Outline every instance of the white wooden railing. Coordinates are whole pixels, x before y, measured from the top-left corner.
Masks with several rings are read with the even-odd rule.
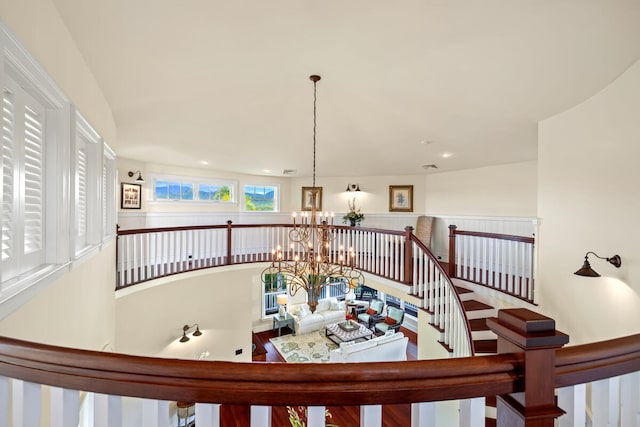
[[[234,224],[228,221],[226,225],[130,230],[118,230],[117,276],[119,288],[164,276],[198,269],[233,264],[270,261],[272,248],[282,247],[285,258],[292,259],[296,253],[288,251],[290,225]],[[428,249],[412,233],[412,228],[408,227],[402,231],[336,226],[334,247],[355,248],[355,266],[365,272],[407,285],[407,294],[418,297],[421,302],[420,308],[427,310],[431,316],[431,323],[441,332],[441,342],[452,351],[455,358],[473,355],[470,330],[461,302],[448,275]],[[330,256],[337,257],[337,251]]]
[[[535,290],[534,285],[534,260],[535,254],[534,247],[535,239],[531,237],[458,230],[455,225],[450,225],[449,248],[449,276],[453,278],[459,278],[515,297],[530,303],[534,303]]]
[[[498,336],[499,348],[509,348],[511,353],[470,358],[378,363],[336,364],[298,364],[248,363],[163,359],[63,348],[0,337],[0,426],[36,426],[45,425],[67,427],[88,426],[176,426],[176,401],[195,402],[195,419],[198,426],[219,426],[221,421],[221,404],[251,405],[250,427],[271,427],[272,411],[285,405],[307,405],[309,410],[308,426],[325,426],[324,407],[348,404],[360,407],[360,427],[382,427],[382,404],[411,403],[411,426],[442,426],[439,402],[462,399],[460,409],[445,419],[446,426],[484,426],[484,398],[498,394],[497,425],[552,426],[556,417],[560,426],[637,426],[640,409],[640,334],[603,342],[559,349],[569,338],[551,328],[541,329],[540,324],[554,324],[553,320],[527,310],[503,310],[488,323]],[[512,393],[526,398],[517,403]],[[535,339],[528,332],[532,327],[536,330]]]

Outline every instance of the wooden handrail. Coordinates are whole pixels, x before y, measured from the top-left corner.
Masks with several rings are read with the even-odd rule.
[[[594,343],[560,349],[556,354],[556,387],[562,387],[579,384],[616,376],[635,371],[640,371],[640,333],[630,336]]]
[[[514,241],[532,244],[536,243],[535,242],[535,238],[531,237],[504,234],[492,233],[480,232],[472,231],[458,230],[454,227],[454,233],[457,235],[465,235],[478,237],[489,238],[504,240]]]
[[[245,363],[167,359],[126,355],[59,347],[0,337],[0,375],[58,387],[117,395],[166,400],[211,403],[266,405],[342,405],[346,400],[351,405],[390,404],[447,400],[508,393],[516,390],[519,359],[512,355],[507,355],[422,361],[370,363],[335,363],[328,369],[325,363]]]

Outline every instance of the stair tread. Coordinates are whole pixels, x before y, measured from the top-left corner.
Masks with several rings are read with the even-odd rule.
[[[461,287],[456,285],[454,285],[454,287],[458,294],[460,295],[462,294],[473,293],[473,291],[466,288]]]
[[[496,419],[489,418],[485,418],[485,427],[495,427],[497,426],[497,422]]]
[[[488,327],[486,322],[487,318],[479,318],[477,319],[469,319],[469,323],[470,325],[471,331],[486,331],[491,329]]]
[[[465,311],[469,311],[486,310],[494,309],[495,308],[479,301],[475,300],[469,300],[467,301],[462,301],[463,307]]]
[[[475,353],[497,353],[497,339],[490,340],[474,340],[473,342]]]

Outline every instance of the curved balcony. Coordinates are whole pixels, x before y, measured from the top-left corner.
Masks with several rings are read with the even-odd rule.
[[[441,401],[460,400],[460,413],[446,421],[446,425],[475,426],[485,425],[484,400],[497,395],[497,425],[522,426],[585,425],[587,418],[592,425],[635,425],[640,408],[640,334],[593,344],[563,348],[569,337],[555,330],[554,321],[525,309],[502,310],[489,324],[498,337],[499,355],[401,362],[346,364],[306,364],[244,363],[166,359],[71,349],[0,337],[0,425],[120,426],[131,423],[125,401],[130,397],[141,398],[141,426],[175,426],[175,402],[195,402],[195,422],[199,425],[220,425],[221,406],[228,405],[250,405],[250,426],[272,426],[274,408],[302,405],[308,407],[308,426],[325,426],[325,407],[335,405],[360,406],[359,425],[381,427],[383,405],[410,404],[412,426],[434,426]],[[223,232],[222,245],[206,245],[220,240],[219,232],[207,227],[208,238],[193,232],[199,227],[122,233],[118,247],[119,277],[144,280],[214,264],[267,261],[270,244],[285,236],[286,226],[242,226],[243,232],[269,236],[251,250],[229,237],[231,225],[212,228]],[[409,232],[391,232],[365,229],[345,230],[342,239],[358,242],[358,264],[365,271],[405,283],[408,294],[419,295],[425,310],[433,310],[442,321],[441,325],[458,332],[447,335],[454,347],[469,349],[463,317],[457,327],[446,307],[454,307],[456,298],[446,293],[451,281],[433,257]]]

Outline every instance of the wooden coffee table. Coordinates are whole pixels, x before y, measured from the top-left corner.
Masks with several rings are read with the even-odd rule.
[[[326,326],[325,330],[326,336],[336,343],[346,342],[361,339],[370,339],[373,335],[372,331],[363,325],[355,322],[353,322],[354,327],[353,330],[346,330],[341,327],[341,323],[330,324]]]

